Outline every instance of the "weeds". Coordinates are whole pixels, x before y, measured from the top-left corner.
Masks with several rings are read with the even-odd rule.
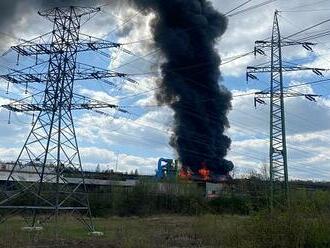
[[[183,194],[177,192],[170,194],[155,194],[155,188],[151,185],[141,185],[130,191],[115,190],[110,193],[100,194],[101,198],[92,198],[92,203],[102,218],[95,218],[97,229],[105,233],[105,237],[93,238],[87,235],[82,226],[70,216],[61,216],[58,229],[52,224],[46,226],[44,231],[37,235],[21,231],[20,228],[23,224],[17,216],[4,224],[0,225],[0,247],[109,247],[119,248],[188,247],[253,248],[330,248],[330,192],[320,191],[294,190],[290,194],[290,207],[275,209],[270,213],[264,203],[267,199],[262,200],[256,203],[249,195],[240,196],[234,195],[226,195],[211,201],[207,201],[194,190],[188,190]],[[59,234],[55,241],[55,233]],[[121,216],[127,217],[115,217],[114,215]]]

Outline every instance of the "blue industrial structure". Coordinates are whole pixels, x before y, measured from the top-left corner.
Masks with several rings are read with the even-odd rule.
[[[156,171],[156,178],[158,179],[171,178],[175,178],[178,174],[178,160],[168,159],[164,158],[160,158],[158,162],[158,167]]]

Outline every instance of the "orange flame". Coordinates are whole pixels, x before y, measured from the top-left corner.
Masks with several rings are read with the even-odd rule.
[[[198,170],[198,175],[196,172],[196,178],[198,181],[198,177],[199,178],[205,181],[209,181],[211,178],[210,174],[211,174],[210,170],[207,167],[205,162],[204,162],[200,165],[202,166],[201,169]],[[193,178],[193,173],[190,169],[186,167],[182,167],[179,172],[178,175],[181,179],[190,180]]]
[[[206,181],[210,179],[210,170],[208,170],[206,164],[204,163],[202,163],[202,168],[198,170],[199,175],[203,178],[202,179]]]
[[[179,172],[179,177],[183,179],[189,179],[187,180],[191,179],[192,175],[191,171],[186,168],[181,168]]]

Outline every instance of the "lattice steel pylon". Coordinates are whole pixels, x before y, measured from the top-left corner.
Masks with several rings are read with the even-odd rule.
[[[33,229],[50,218],[54,217],[56,222],[60,211],[72,211],[85,224],[89,231],[95,231],[92,219],[83,171],[72,114],[72,110],[102,108],[112,108],[124,112],[126,111],[115,105],[94,100],[74,93],[74,80],[103,79],[118,77],[133,82],[126,74],[97,69],[77,62],[77,53],[109,48],[120,48],[120,44],[89,37],[84,39],[85,35],[79,34],[82,19],[88,21],[100,8],[75,7],[71,6],[51,9],[38,13],[53,22],[53,32],[11,48],[21,56],[39,56],[44,55],[49,56],[47,61],[48,69],[46,73],[38,73],[33,70],[33,66],[20,71],[14,70],[7,74],[0,77],[14,84],[24,84],[36,83],[44,86],[44,91],[30,96],[31,102],[25,99],[1,106],[13,111],[20,112],[37,111],[38,114],[24,145],[9,175],[4,188],[0,194],[0,207],[6,216],[17,211],[24,211],[28,213],[28,226]],[[51,43],[42,43],[45,37],[50,34]],[[36,178],[22,177],[30,173]],[[38,96],[41,96],[38,103]]]
[[[270,98],[270,149],[269,153],[270,169],[270,207],[273,208],[273,205],[280,202],[286,205],[288,201],[289,184],[288,183],[288,164],[286,138],[285,113],[284,98],[287,97],[304,96],[311,101],[315,101],[316,95],[308,94],[304,94],[297,92],[290,93],[284,91],[283,80],[283,72],[292,71],[297,71],[310,70],[319,76],[327,69],[316,68],[312,68],[294,65],[289,62],[287,66],[283,64],[282,55],[282,47],[288,46],[301,45],[308,51],[312,51],[312,47],[314,43],[299,41],[294,41],[281,37],[278,18],[279,12],[275,10],[272,32],[272,37],[270,41],[255,41],[255,55],[258,54],[265,55],[265,51],[262,49],[271,48],[271,58],[270,65],[249,66],[247,69],[246,79],[259,79],[253,74],[258,73],[271,73],[270,90],[257,92],[255,98],[255,105],[259,103],[263,104],[267,103],[262,98]]]

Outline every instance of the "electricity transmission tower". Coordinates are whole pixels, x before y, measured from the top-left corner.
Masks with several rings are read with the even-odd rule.
[[[72,110],[89,110],[105,108],[111,108],[116,111],[127,112],[116,105],[96,100],[74,93],[74,82],[78,80],[102,80],[109,84],[114,85],[107,79],[112,78],[119,78],[135,83],[128,75],[98,68],[77,62],[77,55],[82,52],[113,48],[121,48],[121,44],[99,39],[79,33],[82,24],[90,20],[101,9],[97,8],[77,7],[70,6],[46,10],[38,13],[53,23],[53,31],[11,48],[21,56],[36,56],[36,64],[21,70],[11,70],[9,74],[1,75],[0,77],[13,84],[22,85],[35,84],[40,86],[42,90],[23,99],[2,106],[10,111],[27,113],[32,112],[38,112],[32,128],[17,159],[10,172],[4,188],[0,193],[0,208],[4,213],[4,218],[18,211],[23,211],[27,214],[28,228],[35,229],[49,219],[54,218],[56,222],[60,212],[67,211],[75,214],[79,220],[85,224],[89,231],[94,232],[94,226],[92,221],[90,208],[73,119]],[[48,56],[47,60],[38,63],[38,56]],[[40,65],[48,67],[46,72],[37,71]],[[51,40],[47,44],[46,40]]]
[[[269,153],[270,167],[270,207],[272,208],[274,204],[281,202],[286,204],[288,199],[288,193],[289,189],[288,182],[288,169],[286,137],[284,97],[291,97],[302,96],[311,101],[315,101],[316,95],[308,94],[304,94],[297,92],[288,92],[283,85],[283,72],[304,71],[311,71],[320,76],[325,69],[304,67],[290,63],[285,64],[282,58],[282,47],[301,45],[308,51],[312,51],[312,47],[314,43],[299,41],[293,41],[281,36],[278,18],[278,11],[275,11],[272,32],[272,37],[270,41],[264,40],[255,41],[255,48],[254,53],[257,54],[265,55],[264,49],[270,48],[271,52],[271,59],[270,64],[263,64],[259,66],[251,66],[247,67],[246,79],[259,79],[253,74],[258,73],[271,73],[270,90],[257,92],[254,99],[255,103],[265,104],[264,98],[270,98],[270,149]]]

